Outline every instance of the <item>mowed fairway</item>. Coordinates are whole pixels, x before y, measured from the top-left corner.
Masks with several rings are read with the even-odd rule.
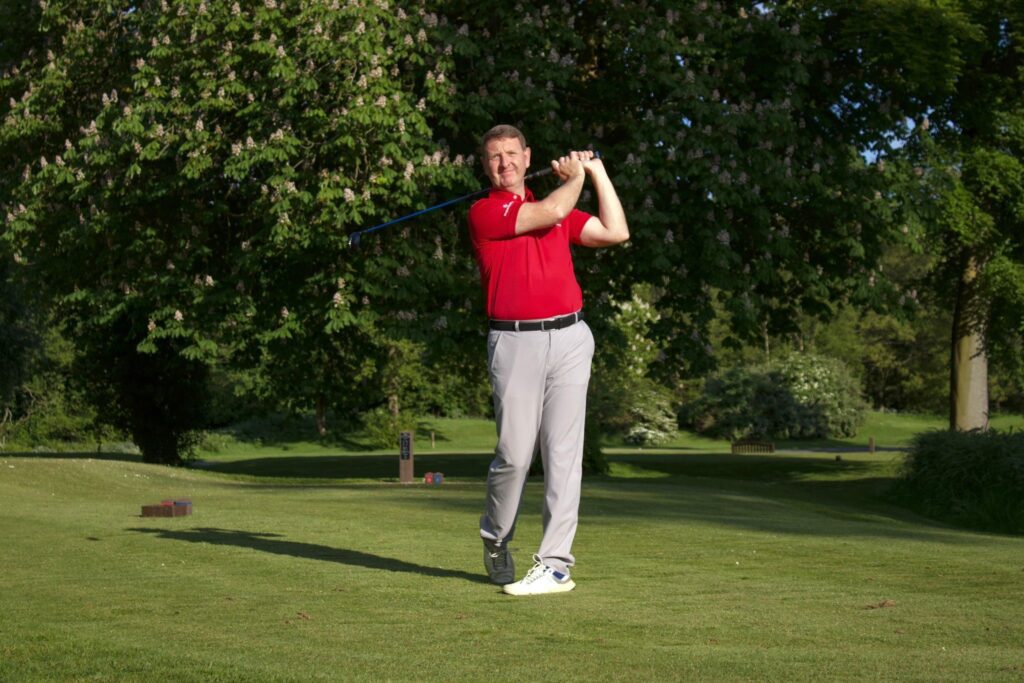
[[[577,545],[576,592],[555,596],[510,599],[483,579],[477,530],[487,456],[469,454],[454,478],[438,488],[371,480],[364,459],[357,479],[259,477],[82,458],[0,457],[0,680],[865,680],[1022,680],[1024,671],[1024,539],[943,528],[873,498],[892,470],[893,454],[820,455],[740,456],[676,453],[618,455],[613,476],[586,480]],[[530,483],[514,548],[521,575],[539,538],[540,484]],[[175,519],[139,517],[141,505],[184,496],[194,502],[194,515]],[[324,459],[344,478],[344,458]],[[393,458],[380,463],[392,477]]]

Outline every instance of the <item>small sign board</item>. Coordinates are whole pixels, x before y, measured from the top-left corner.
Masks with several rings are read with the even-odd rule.
[[[404,431],[400,433],[399,444],[399,471],[400,483],[409,484],[413,483],[414,477],[414,448],[413,433],[410,431]]]

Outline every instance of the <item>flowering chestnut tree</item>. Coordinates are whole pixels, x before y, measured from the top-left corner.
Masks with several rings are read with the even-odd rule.
[[[733,337],[743,341],[792,330],[800,311],[827,317],[838,300],[876,305],[897,297],[876,266],[886,245],[904,240],[887,177],[862,154],[882,143],[907,115],[921,111],[920,93],[934,79],[947,79],[943,32],[921,33],[910,73],[899,72],[902,55],[883,51],[865,56],[866,30],[879,8],[851,2],[828,3],[672,1],[608,2],[516,4],[476,13],[473,3],[443,3],[450,20],[461,106],[459,119],[437,125],[453,138],[466,141],[498,119],[522,124],[541,163],[569,148],[592,147],[601,150],[626,207],[633,236],[624,249],[580,250],[576,261],[595,320],[609,316],[609,304],[629,299],[629,289],[639,282],[651,284],[660,316],[652,331],[664,353],[659,365],[666,375],[698,371],[709,357],[708,326],[718,308],[726,311]],[[932,28],[926,15],[915,26]]]
[[[17,26],[32,39],[19,54],[7,56],[2,82],[0,153],[6,177],[1,194],[6,252],[52,295],[83,344],[109,349],[111,330],[117,330],[120,352],[102,354],[109,361],[141,354],[179,359],[190,367],[231,356],[285,368],[278,389],[307,397],[352,396],[352,383],[367,373],[366,363],[383,345],[378,320],[390,316],[389,302],[401,289],[394,280],[411,267],[403,250],[384,256],[372,247],[361,257],[346,250],[347,233],[429,199],[426,191],[466,182],[466,170],[433,141],[429,120],[452,110],[453,86],[444,79],[450,57],[436,40],[437,16],[382,1],[364,2],[272,0],[225,2],[166,0],[119,5],[80,1],[27,5],[5,31]],[[176,462],[183,440],[163,427],[162,446],[142,447],[148,459]],[[122,404],[121,419],[137,435],[144,419]],[[159,387],[174,382],[175,374],[197,386],[195,370],[160,374]],[[425,294],[430,277],[398,298]],[[151,413],[173,410],[175,401],[152,407]],[[422,258],[426,262],[444,246],[438,243]]]

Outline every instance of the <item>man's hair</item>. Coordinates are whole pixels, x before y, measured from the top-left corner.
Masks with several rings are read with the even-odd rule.
[[[517,138],[524,149],[528,146],[524,135],[519,129],[511,125],[505,124],[500,124],[493,127],[482,136],[480,144],[479,153],[482,160],[484,159],[484,154],[486,150],[486,146],[492,139],[498,139]]]

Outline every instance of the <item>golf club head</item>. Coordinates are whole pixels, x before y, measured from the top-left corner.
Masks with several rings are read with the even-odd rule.
[[[361,232],[357,231],[349,235],[348,246],[351,248],[358,248],[360,243]]]

